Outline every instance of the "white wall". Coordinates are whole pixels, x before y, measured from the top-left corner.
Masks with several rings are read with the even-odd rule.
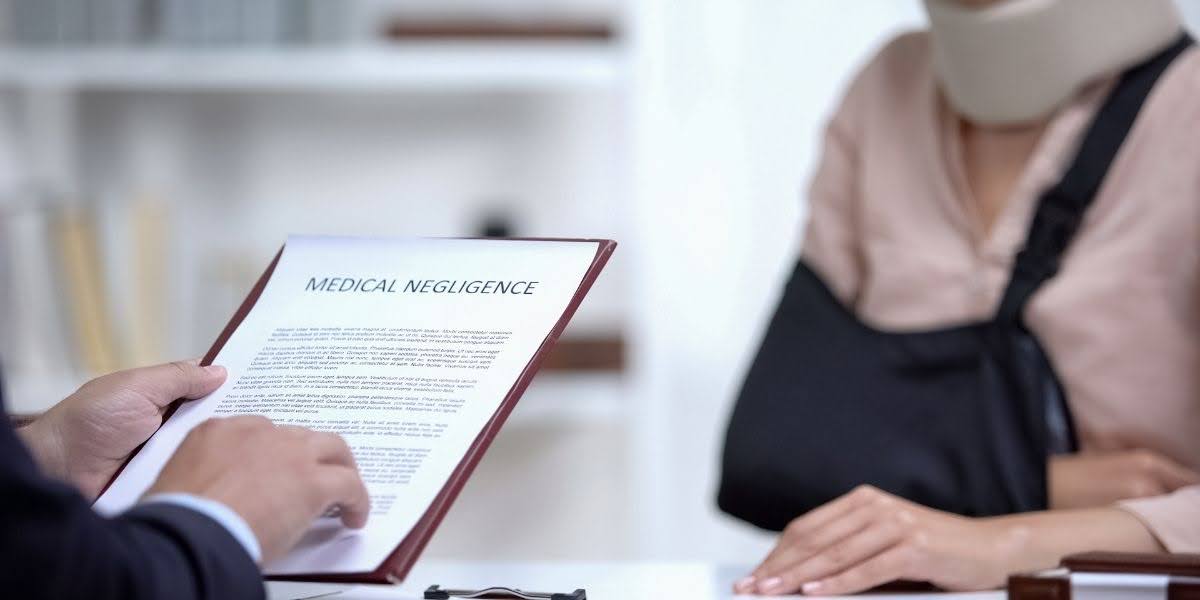
[[[1195,32],[1200,29],[1200,0],[1176,0],[1177,5],[1179,6],[1184,17],[1191,31]]]
[[[854,68],[889,36],[921,22],[922,14],[916,1],[826,2],[786,0],[759,0],[754,2],[642,0],[636,3],[638,84],[636,206],[638,253],[635,306],[639,317],[632,329],[641,339],[640,381],[645,390],[636,419],[640,433],[634,453],[651,463],[638,480],[639,551],[647,556],[703,559],[737,563],[753,563],[767,548],[770,538],[718,514],[714,502],[718,459],[724,425],[743,372],[777,296],[785,272],[793,263],[802,208],[799,191],[807,180],[824,119]]]

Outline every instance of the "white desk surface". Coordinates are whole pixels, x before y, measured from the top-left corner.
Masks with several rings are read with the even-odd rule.
[[[468,589],[495,586],[513,587],[536,592],[570,592],[577,588],[586,589],[589,600],[645,600],[676,599],[719,600],[735,598],[731,591],[731,584],[749,569],[680,562],[477,562],[434,561],[420,561],[401,586],[345,586],[272,582],[269,586],[270,600],[290,600],[304,598],[318,598],[331,600],[420,599],[425,588],[433,584],[448,588]],[[882,598],[912,600],[935,598],[939,600],[1004,600],[1005,594],[1001,591],[965,594],[862,595],[853,597],[860,599]]]

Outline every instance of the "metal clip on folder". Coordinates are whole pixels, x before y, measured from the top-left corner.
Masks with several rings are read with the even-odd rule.
[[[477,599],[543,600],[586,600],[586,590],[578,589],[570,593],[546,593],[528,592],[517,589],[504,587],[493,587],[477,590],[460,590],[442,589],[437,585],[432,585],[424,593],[425,600],[450,600],[454,598]]]

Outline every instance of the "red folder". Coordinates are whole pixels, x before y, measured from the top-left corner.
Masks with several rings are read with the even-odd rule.
[[[294,574],[266,577],[272,580],[360,583],[398,583],[405,578],[473,471],[540,367],[546,356],[560,336],[617,246],[615,241],[610,240],[537,238],[511,240],[515,243],[531,241],[552,241],[590,243],[598,244],[597,251],[579,286],[565,310],[503,400],[496,412],[483,428],[428,509],[409,533],[386,559],[372,571],[359,573],[315,574]],[[209,365],[252,309],[265,288],[282,254],[282,248],[272,261],[201,361],[201,365]],[[164,416],[164,421],[174,412],[175,404]]]

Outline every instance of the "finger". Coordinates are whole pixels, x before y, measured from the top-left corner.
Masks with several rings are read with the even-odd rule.
[[[759,592],[774,594],[794,592],[801,589],[804,584],[820,580],[856,566],[900,543],[904,537],[902,528],[889,522],[872,525],[845,539],[823,550],[810,558],[788,566],[774,577],[763,580],[759,588]]]
[[[806,583],[800,588],[805,595],[837,595],[852,594],[873,588],[895,580],[908,578],[919,579],[911,574],[911,549],[904,546],[896,546],[835,575]]]
[[[270,420],[259,415],[238,415],[236,416],[217,416],[208,418],[195,427],[189,434],[189,438],[194,436],[203,437],[216,435],[221,436],[233,430],[239,438],[256,433],[262,429],[273,428]]]
[[[759,578],[768,578],[777,576],[816,555],[827,548],[857,533],[866,527],[877,513],[873,504],[852,508],[850,512],[812,531],[803,537],[789,539],[784,547],[764,561],[756,573]]]
[[[304,439],[314,432],[312,429],[296,425],[282,424],[276,424],[275,428],[279,431],[289,435],[300,439]]]
[[[753,594],[757,585],[757,580],[752,576],[747,576],[734,583],[733,588],[733,593],[740,595]]]
[[[787,533],[803,535],[810,531],[836,519],[863,505],[877,500],[886,495],[874,487],[863,485],[817,508],[789,524]]]
[[[263,415],[234,415],[236,416],[218,417],[214,417],[209,421],[219,422],[228,426],[246,429],[259,429],[274,428],[272,421]]]
[[[1183,487],[1200,484],[1200,475],[1194,471],[1165,456],[1154,454],[1150,462],[1151,471],[1159,480],[1168,493]]]
[[[147,397],[160,407],[164,407],[179,399],[196,399],[204,397],[214,391],[225,381],[227,374],[223,367],[214,365],[200,367],[196,361],[177,361],[154,366],[135,369],[130,372],[135,384],[142,383],[149,388]]]
[[[902,541],[906,527],[890,519],[867,527],[842,541],[830,546],[814,556],[798,564],[792,566],[785,571],[784,579],[794,581],[796,587],[835,574],[865,561]]]
[[[278,425],[277,429],[289,435],[296,436],[312,451],[317,463],[354,468],[358,468],[352,451],[341,435],[329,432],[317,431],[294,425]]]
[[[346,467],[357,470],[357,465],[351,449],[342,436],[338,434],[326,432],[312,432],[312,438],[309,442],[316,451],[320,463]]]
[[[803,539],[810,532],[846,515],[862,504],[867,502],[880,495],[879,491],[867,486],[860,486],[854,490],[827,503],[792,521],[785,529],[776,545],[760,565],[752,572],[752,576],[759,577],[763,573],[761,564],[765,564],[776,559],[777,555],[786,551],[792,540]]]
[[[334,506],[338,507],[341,520],[348,527],[359,529],[365,526],[370,510],[369,494],[356,469],[340,466],[329,466],[322,469],[317,477],[318,487],[322,494],[320,510],[312,516],[318,516]]]

